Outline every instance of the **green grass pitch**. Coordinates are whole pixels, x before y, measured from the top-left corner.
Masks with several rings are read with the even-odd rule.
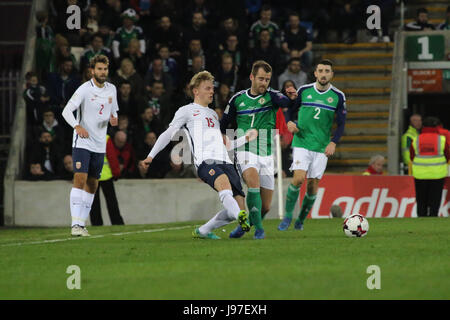
[[[234,299],[450,299],[450,220],[444,218],[391,219],[369,219],[370,229],[365,238],[347,238],[342,231],[342,219],[306,220],[304,231],[290,230],[283,232],[276,230],[279,220],[265,220],[266,240],[253,240],[253,230],[241,239],[229,239],[228,234],[237,224],[233,223],[216,232],[223,240],[208,240],[192,239],[191,232],[201,221],[160,225],[141,225],[90,227],[91,238],[70,238],[70,228],[0,228],[0,299]],[[81,290],[68,290],[66,283],[70,275],[66,271],[69,265],[80,266]],[[380,289],[368,290],[367,279],[372,275],[366,272],[370,265],[380,266]]]

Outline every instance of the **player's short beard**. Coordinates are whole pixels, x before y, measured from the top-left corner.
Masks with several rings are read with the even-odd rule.
[[[106,76],[105,79],[102,79],[97,76],[94,74],[94,77],[97,82],[101,84],[103,84],[106,80]]]

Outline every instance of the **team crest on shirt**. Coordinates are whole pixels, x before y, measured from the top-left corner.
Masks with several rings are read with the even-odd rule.
[[[264,104],[265,103],[265,99],[264,98],[260,98],[258,102],[261,104]]]
[[[213,176],[214,176],[215,172],[214,168],[213,170],[212,168],[209,172],[210,175]]]
[[[76,169],[80,169],[81,167],[81,162],[76,162]]]
[[[294,162],[296,163],[294,164],[299,165],[300,163],[300,161],[298,160]]]
[[[111,104],[112,104],[112,96],[108,97],[108,103]]]
[[[329,97],[327,100],[328,103],[332,103],[334,101],[332,97]]]

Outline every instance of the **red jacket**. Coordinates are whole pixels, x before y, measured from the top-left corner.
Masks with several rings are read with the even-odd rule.
[[[121,176],[126,176],[134,173],[135,169],[135,153],[133,148],[130,143],[127,142],[123,148],[119,149],[114,145],[113,141],[110,137],[107,142],[106,149],[106,156],[108,160],[114,178],[118,178]],[[123,159],[123,167],[121,172],[120,168],[120,162],[119,158]]]
[[[291,143],[293,138],[293,134],[290,132],[288,130],[285,118],[283,112],[281,108],[279,108],[276,117],[276,128],[279,130],[280,138],[284,139],[284,140],[286,144],[290,144]]]
[[[446,144],[449,145],[450,145],[450,131],[446,129],[441,126],[436,127],[438,128],[439,134],[445,136],[446,140]]]

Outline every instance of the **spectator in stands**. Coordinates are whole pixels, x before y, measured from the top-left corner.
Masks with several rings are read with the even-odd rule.
[[[407,131],[402,135],[401,140],[402,158],[403,160],[405,173],[410,173],[410,152],[409,152],[412,141],[418,136],[420,131],[422,127],[422,118],[420,114],[414,114],[410,116],[410,122]]]
[[[127,80],[125,80],[120,83],[117,94],[117,97],[119,109],[118,114],[121,115],[127,115],[132,122],[135,123],[137,122],[140,110],[145,106],[145,102],[142,98],[131,93],[132,89],[130,82]]]
[[[99,31],[100,23],[100,14],[98,6],[94,3],[95,4],[90,4],[84,17],[83,18],[82,25],[82,29],[86,30],[83,36],[84,42],[86,42],[90,41],[91,37]]]
[[[214,15],[215,11],[212,7],[213,2],[211,1],[208,2],[204,0],[190,0],[192,1],[187,1],[187,5],[186,7],[184,16],[185,24],[189,24],[191,17],[196,13],[201,13],[205,21],[209,21],[208,27],[212,27],[211,25],[215,19]]]
[[[438,29],[441,30],[450,30],[450,4],[447,8],[446,13],[446,17],[445,22],[439,25]]]
[[[158,81],[162,82],[168,94],[172,93],[173,89],[173,80],[168,72],[164,72],[163,61],[160,57],[155,57],[149,67],[145,77],[146,92],[151,92],[151,87],[153,82]]]
[[[262,0],[245,0],[245,9],[248,19],[249,22],[253,22],[258,19],[258,13],[261,11],[262,7]]]
[[[61,64],[58,72],[54,72],[49,74],[48,79],[48,93],[50,97],[50,104],[56,107],[55,112],[59,115],[62,110],[65,106],[76,90],[81,84],[80,77],[74,69],[72,60],[70,58],[66,58]]]
[[[381,21],[381,29],[375,29],[371,30],[372,38],[368,41],[373,43],[376,42],[384,42],[386,43],[391,41],[389,35],[389,26],[391,21],[395,14],[395,0],[365,0],[365,4],[364,9],[371,5],[376,5],[380,8],[381,16],[380,15]]]
[[[280,85],[284,84],[286,80],[292,80],[297,88],[307,83],[307,74],[303,71],[301,69],[301,63],[299,58],[293,58],[289,60],[289,63],[287,69],[279,76],[278,80],[278,84]]]
[[[209,42],[210,34],[208,29],[206,25],[206,20],[201,12],[194,12],[192,15],[192,23],[184,29],[183,34],[184,41],[187,45],[192,39],[198,39],[206,50],[209,48]]]
[[[101,21],[101,25],[110,27],[113,30],[117,30],[121,25],[121,15],[125,8],[126,10],[126,5],[122,5],[122,1],[120,0],[107,0],[106,2],[106,6],[103,10]]]
[[[412,163],[412,173],[415,183],[417,210],[418,217],[438,216],[443,191],[444,181],[448,173],[447,162],[450,161],[450,151],[449,144],[447,144],[445,136],[439,134],[438,126],[439,120],[434,117],[426,117],[423,122],[423,127],[419,136],[413,139],[410,149],[410,159]]]
[[[58,122],[55,117],[55,115],[52,109],[48,108],[44,110],[43,115],[43,121],[39,127],[38,128],[38,132],[40,132],[45,131],[50,133],[55,144],[61,145],[64,144],[65,140],[64,133],[64,129]]]
[[[30,163],[34,164],[39,163],[41,167],[44,172],[46,177],[53,179],[56,179],[60,171],[61,167],[61,159],[62,157],[58,145],[54,142],[51,134],[46,131],[42,131],[39,135],[38,143],[32,146],[32,152],[30,156]]]
[[[66,154],[68,155],[65,155],[62,161],[63,161],[62,171],[61,172],[59,178],[63,180],[65,180],[72,181],[73,179],[74,172],[73,171],[73,162],[72,155],[70,154]]]
[[[385,160],[384,156],[378,154],[371,157],[368,168],[363,172],[363,175],[383,175],[383,171],[385,162]]]
[[[143,138],[147,133],[152,132],[158,135],[163,132],[163,127],[161,123],[153,114],[153,109],[148,105],[142,112],[140,121],[136,124],[135,136],[133,140],[135,144],[135,150],[139,150],[143,149],[140,143],[144,141]],[[139,160],[141,158],[138,156]]]
[[[190,68],[185,74],[182,81],[185,84],[190,81],[191,78],[197,73],[205,70],[205,65],[204,56],[200,55],[196,55],[198,56],[193,56],[191,60],[192,66],[191,64]]]
[[[270,33],[270,38],[274,41],[275,46],[278,48],[280,47],[280,34],[278,25],[275,22],[271,21],[272,13],[272,8],[268,5],[264,5],[261,9],[260,15],[260,19],[253,24],[250,29],[249,42],[250,48],[254,48],[256,43],[260,37],[261,31],[266,30]]]
[[[166,174],[164,178],[169,179],[191,178],[196,178],[195,169],[193,165],[191,164],[186,165],[182,160],[182,158],[178,155],[172,154],[170,158],[170,164],[171,170]]]
[[[282,42],[281,47],[284,53],[289,56],[292,49],[297,49],[302,60],[303,67],[307,70],[311,67],[313,58],[312,50],[312,40],[313,36],[308,30],[300,25],[300,19],[298,14],[294,12],[294,13],[289,14],[289,22],[288,26],[282,33]]]
[[[74,55],[70,51],[69,41],[58,33],[55,37],[55,44],[51,60],[50,67],[47,72],[58,72],[60,65],[66,60],[70,59],[72,62],[74,71],[76,71],[76,59]]]
[[[186,58],[185,62],[186,64],[185,70],[186,68],[187,72],[191,72],[192,68],[192,59],[196,56],[201,56],[204,64],[203,64],[202,68],[205,69],[205,65],[206,61],[204,52],[202,47],[202,43],[200,39],[191,39],[189,43],[185,57]]]
[[[35,58],[36,71],[40,79],[43,79],[44,75],[48,72],[51,62],[54,43],[54,36],[53,29],[48,24],[48,13],[45,11],[38,11],[36,14],[36,18],[38,22],[36,27],[36,31]]]
[[[146,169],[141,166],[138,166],[139,176],[141,178],[151,178],[162,179],[167,173],[171,169],[169,160],[170,158],[170,143],[166,148],[161,151],[153,160],[150,166]],[[149,132],[145,134],[143,143],[138,151],[138,159],[142,159],[147,157],[149,153],[155,144],[157,139],[155,132]]]
[[[90,59],[97,55],[104,55],[108,57],[109,61],[112,61],[111,56],[111,50],[108,48],[104,46],[103,40],[102,36],[98,33],[96,33],[92,35],[91,40],[91,46],[86,49],[83,54],[80,60],[80,68],[81,70],[85,70],[85,68],[89,67],[89,63]]]
[[[145,77],[145,75],[147,71],[148,63],[146,55],[143,54],[140,50],[140,44],[138,39],[131,39],[128,44],[128,46],[125,50],[124,54],[122,56],[123,58],[127,58],[131,60],[132,61],[135,68],[140,75],[141,77]]]
[[[338,32],[342,42],[346,44],[352,44],[356,42],[357,31],[359,26],[358,22],[359,17],[357,5],[359,2],[359,0],[337,0],[337,14],[335,18],[337,25]]]
[[[113,140],[111,157],[114,157],[114,161],[110,160],[109,164],[113,171],[115,166],[118,166],[121,178],[129,178],[134,176],[135,170],[135,166],[136,158],[134,149],[131,144],[127,142],[127,134],[122,131],[117,131],[114,136]]]
[[[214,76],[215,76],[214,86],[216,90],[219,88],[222,83],[227,84],[229,87],[232,94],[235,92],[238,82],[237,67],[234,65],[233,60],[231,55],[227,53],[223,53],[221,60],[221,64]]]
[[[153,109],[153,114],[161,123],[164,129],[168,126],[172,119],[176,111],[177,106],[172,103],[170,96],[165,90],[164,85],[161,81],[154,81],[152,85],[150,93],[147,100],[147,105]]]
[[[30,80],[29,87],[24,91],[23,95],[26,105],[27,126],[33,126],[40,125],[43,120],[43,113],[44,109],[48,107],[48,103],[50,99],[46,91],[45,87],[39,84],[37,74],[31,71],[30,76]]]
[[[98,34],[102,37],[103,41],[105,47],[110,48],[112,47],[112,43],[114,39],[115,32],[111,30],[111,29],[109,26],[105,25],[100,25]],[[111,54],[112,56],[112,51]]]
[[[236,35],[238,43],[245,43],[246,36],[239,27],[239,21],[230,16],[226,16],[222,21],[217,34],[217,39],[219,47],[219,50],[224,50],[227,44],[226,42],[230,35]]]
[[[131,60],[125,57],[120,64],[120,69],[117,70],[117,74],[112,78],[112,82],[118,87],[120,87],[120,84],[126,80],[131,84],[131,94],[134,95],[142,96],[144,91],[143,80],[141,76],[137,73]]]
[[[178,87],[179,82],[178,65],[177,61],[173,58],[170,55],[169,47],[167,45],[163,44],[159,46],[158,54],[162,61],[163,72],[170,75],[172,81],[175,88]]]
[[[428,22],[428,10],[425,8],[419,8],[417,11],[416,21],[411,22],[405,25],[405,31],[426,31],[435,30],[435,26],[429,23]]]
[[[277,75],[279,71],[280,59],[280,50],[275,46],[271,40],[270,32],[267,30],[262,30],[259,34],[260,39],[256,46],[251,50],[249,63],[251,64],[255,61],[260,60],[264,60],[272,66],[274,76]],[[273,82],[274,77],[272,77]]]
[[[230,100],[232,95],[229,86],[225,83],[221,83],[219,86],[218,90],[215,90],[214,99],[214,104],[216,108],[220,108],[223,110],[225,109]]]
[[[26,174],[26,179],[32,181],[44,181],[53,180],[55,176],[46,170],[42,170],[42,167],[40,163],[30,163],[29,166],[29,170]]]
[[[154,33],[152,38],[155,44],[155,49],[158,50],[164,44],[168,46],[170,51],[169,55],[172,57],[180,57],[182,50],[182,43],[181,38],[182,40],[181,31],[177,27],[173,25],[169,16],[162,16],[159,22],[159,24]]]
[[[114,58],[118,60],[125,53],[125,49],[128,48],[128,45],[131,39],[138,39],[140,46],[140,52],[145,55],[146,51],[146,44],[143,31],[141,27],[134,25],[138,18],[134,9],[129,8],[122,13],[121,17],[123,25],[116,30],[116,34],[112,44],[112,49]]]
[[[242,67],[245,66],[246,62],[245,55],[239,47],[239,42],[238,38],[236,34],[230,34],[226,39],[224,49],[220,52],[221,58],[225,53],[228,54],[232,57],[235,66],[240,74],[244,74],[244,70],[242,70]]]
[[[112,225],[123,225],[124,223],[123,219],[121,216],[117,198],[114,186],[114,180],[117,180],[120,176],[120,166],[117,154],[114,149],[114,144],[108,134],[107,139],[106,151],[102,170],[98,185],[91,208],[90,215],[91,224],[95,226],[99,226],[103,225],[103,220],[101,215],[100,194],[100,189],[102,189],[105,199],[110,219]]]

